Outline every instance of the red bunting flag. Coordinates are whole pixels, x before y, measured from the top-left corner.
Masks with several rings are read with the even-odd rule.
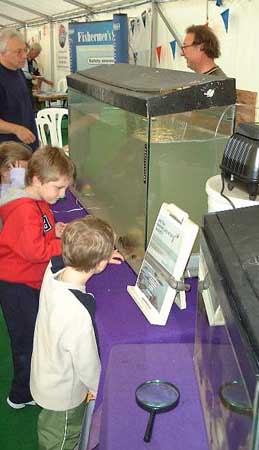
[[[161,54],[162,46],[158,46],[160,47],[156,47],[156,51],[159,63],[160,63]]]

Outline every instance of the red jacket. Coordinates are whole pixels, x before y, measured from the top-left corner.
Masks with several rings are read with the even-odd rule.
[[[28,197],[24,197],[24,191],[16,189],[17,196],[4,204],[2,198],[0,209],[0,216],[3,223],[3,227],[0,233],[0,280],[25,284],[38,289],[40,288],[45,270],[52,256],[56,256],[61,254],[61,240],[55,237],[55,227],[53,214],[49,206],[45,201],[37,200]]]

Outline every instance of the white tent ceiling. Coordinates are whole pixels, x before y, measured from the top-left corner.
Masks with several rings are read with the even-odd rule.
[[[122,6],[139,3],[135,0],[84,0],[5,0],[0,0],[0,27],[21,27],[41,24],[68,18],[75,18],[83,15],[90,16],[96,13],[109,10],[114,8],[118,9]]]

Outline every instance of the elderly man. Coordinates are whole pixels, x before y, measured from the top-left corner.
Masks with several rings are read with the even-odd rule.
[[[27,70],[33,80],[37,80],[38,82],[37,84],[39,88],[41,84],[43,82],[44,82],[49,85],[53,86],[53,82],[49,80],[42,76],[39,70],[38,65],[36,58],[41,54],[42,48],[40,44],[38,43],[33,43],[29,48],[29,50],[27,56],[27,64],[28,68],[29,69],[24,69],[25,73]],[[25,74],[25,75],[27,79],[26,73]]]
[[[15,30],[5,29],[0,34],[0,142],[12,140],[19,141],[29,145],[34,151],[38,146],[38,139],[36,125],[31,102],[22,68],[25,64],[27,56],[26,45],[24,40],[21,34]]]
[[[186,29],[186,35],[183,42],[181,55],[185,57],[188,67],[197,73],[226,77],[225,73],[216,64],[213,60],[220,56],[220,46],[217,37],[209,27],[202,25],[192,25]]]
[[[38,43],[33,43],[30,47],[27,43],[28,52],[27,56],[27,60],[23,69],[26,80],[27,85],[30,95],[33,107],[33,111],[36,112],[40,109],[40,105],[37,100],[33,95],[33,91],[40,90],[43,82],[53,87],[53,82],[48,80],[43,76],[41,74],[39,70],[37,61],[36,59],[42,51],[42,46]]]

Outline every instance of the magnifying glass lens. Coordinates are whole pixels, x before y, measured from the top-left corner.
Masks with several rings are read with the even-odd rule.
[[[173,404],[177,400],[179,396],[179,392],[171,385],[167,383],[155,382],[148,384],[143,384],[136,392],[137,397],[139,401],[152,409],[155,408],[163,408]]]
[[[150,413],[149,419],[144,437],[144,442],[149,442],[151,438],[154,421],[156,413],[159,413],[169,411],[175,408],[178,404],[180,395],[179,390],[176,386],[171,383],[165,381],[159,380],[152,380],[142,383],[136,390],[136,400],[139,406]]]

